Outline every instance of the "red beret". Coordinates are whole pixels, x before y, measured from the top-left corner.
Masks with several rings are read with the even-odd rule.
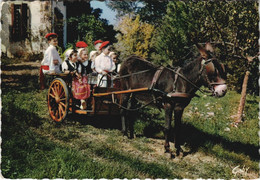
[[[49,33],[45,35],[45,39],[46,37],[47,39],[51,36],[56,36],[57,37],[59,36],[55,33]]]
[[[89,46],[83,41],[79,41],[76,43],[76,47],[80,48],[84,48]]]
[[[95,45],[99,43],[103,43],[103,41],[102,40],[98,40],[94,42],[94,46]]]
[[[111,42],[107,41],[104,41],[106,42],[103,42],[99,48],[100,50],[105,47]]]

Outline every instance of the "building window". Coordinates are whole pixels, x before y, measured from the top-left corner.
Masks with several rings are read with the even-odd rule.
[[[19,41],[24,40],[28,37],[29,25],[29,10],[27,4],[12,4],[11,8],[12,18],[12,24],[11,31],[12,31],[11,35],[11,39],[14,41]]]

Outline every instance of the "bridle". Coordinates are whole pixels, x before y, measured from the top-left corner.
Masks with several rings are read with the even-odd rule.
[[[210,63],[212,63],[214,66],[214,71],[216,71],[216,64],[215,66],[214,61],[218,61],[217,60],[216,58],[211,58],[207,60],[203,59],[202,58],[201,65],[202,65],[200,71],[201,76],[204,70],[205,72],[206,70],[206,66]],[[213,87],[216,85],[224,85],[227,83],[223,83],[211,82],[208,76],[209,76],[206,72],[206,74],[205,78],[208,85],[209,89],[212,89],[213,92]]]
[[[206,67],[209,63],[213,63],[214,67],[214,69],[216,68],[214,63],[213,62],[213,61],[218,59],[214,58],[211,58],[206,60],[203,58],[201,62],[201,66],[199,72],[199,76],[196,82],[195,83],[191,82],[188,78],[179,72],[180,70],[180,68],[177,69],[179,70],[175,70],[167,67],[163,67],[165,68],[175,73],[175,74],[183,79],[191,85],[196,89],[200,91],[201,93],[206,94],[204,93],[209,93],[213,94],[214,92],[214,86],[217,85],[223,85],[226,83],[220,83],[214,82],[212,83],[209,78],[207,73],[204,74],[206,74],[205,77],[207,85],[210,90],[202,89],[196,85],[197,81],[199,81],[203,75],[203,71],[204,72],[206,71]],[[173,92],[171,92],[171,93],[175,92],[175,88],[173,88]],[[177,76],[176,78],[175,76],[175,83],[176,83]],[[174,83],[174,87],[176,87],[176,86]]]

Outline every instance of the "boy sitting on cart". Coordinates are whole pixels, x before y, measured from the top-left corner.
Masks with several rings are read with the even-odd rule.
[[[44,89],[45,87],[45,79],[44,74],[58,73],[62,73],[61,72],[60,66],[62,61],[56,48],[56,47],[58,44],[58,38],[57,40],[58,35],[55,33],[49,33],[44,37],[47,39],[49,46],[46,50],[44,54],[44,57],[41,63],[40,74],[40,89]]]

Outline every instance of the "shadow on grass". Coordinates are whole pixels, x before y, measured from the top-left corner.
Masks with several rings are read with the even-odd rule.
[[[1,68],[3,71],[12,71],[27,70],[35,70],[40,68],[36,66],[26,65],[2,65]]]
[[[220,144],[227,150],[232,151],[236,153],[244,153],[244,154],[249,156],[252,160],[258,161],[259,159],[258,147],[250,144],[244,144],[240,142],[232,142],[225,139],[223,137],[217,136],[212,135],[201,131],[191,125],[187,124],[183,124],[182,127],[182,142],[186,142],[190,145],[192,149],[190,153],[196,152],[201,147],[206,147],[206,144],[210,142],[210,143],[215,144]]]
[[[214,144],[222,144],[223,148],[229,151],[237,153],[243,153],[251,158],[251,159],[256,161],[260,159],[258,151],[258,147],[250,144],[244,144],[240,142],[232,142],[227,140],[222,137],[209,134],[202,131],[196,128],[189,124],[183,124],[182,127],[181,141],[184,143],[185,141],[191,147],[191,151],[189,153],[193,153],[198,151],[198,149],[202,147],[206,147],[208,143]],[[91,117],[77,114],[70,118],[76,121],[83,125],[91,125],[97,128],[106,129],[116,129],[121,130],[121,121],[119,116],[99,116]],[[139,136],[143,136],[151,138],[155,138],[164,139],[163,135],[160,137],[156,134],[160,134],[164,127],[154,122],[152,122],[144,128],[143,135],[137,135]],[[171,141],[174,142],[173,140],[174,134],[174,130],[171,134]]]
[[[3,129],[7,128],[10,129],[17,129],[15,128],[21,129],[21,127],[25,128],[26,126],[38,127],[43,124],[42,123],[43,119],[39,117],[36,113],[31,112],[30,110],[20,109],[19,107],[13,106],[10,108],[8,108],[8,112],[5,112],[5,108],[3,108],[2,115],[2,121],[1,119]],[[4,130],[3,131],[4,133]]]
[[[90,125],[96,128],[107,129],[116,129],[121,130],[121,120],[119,114],[118,116],[114,115],[98,115],[92,116],[76,114],[69,114],[67,120],[67,121],[71,121],[72,120],[78,122],[82,125]]]
[[[38,80],[39,79],[38,75],[6,75],[2,74],[1,77],[2,81],[1,88],[3,93],[8,92],[11,90],[9,89],[25,92],[30,92],[36,90],[34,89],[39,89],[39,85]]]

